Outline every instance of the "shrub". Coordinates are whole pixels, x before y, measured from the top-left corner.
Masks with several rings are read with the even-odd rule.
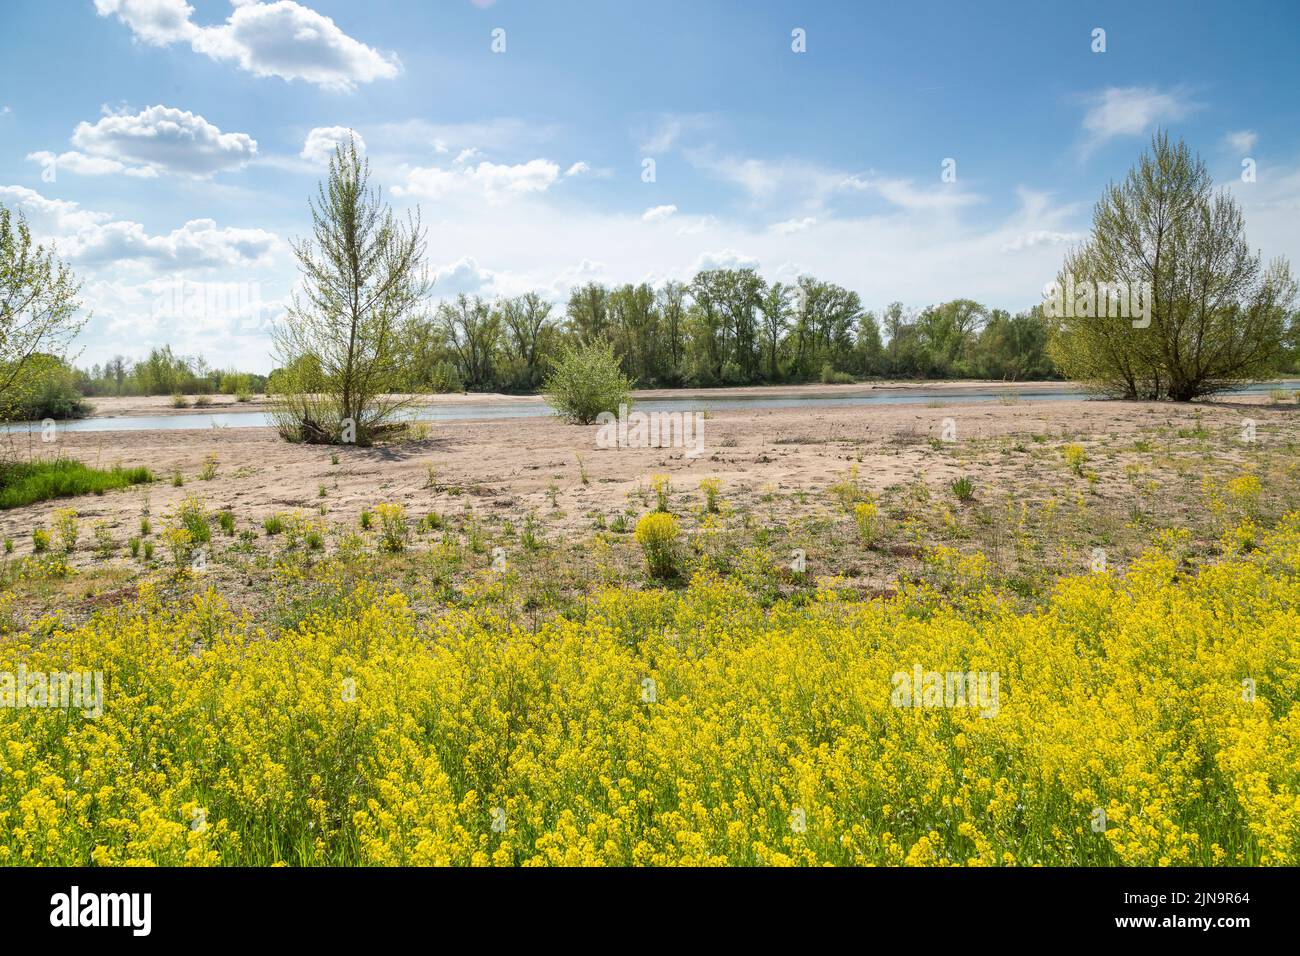
[[[718,513],[719,509],[718,502],[718,498],[722,484],[720,480],[716,478],[707,478],[701,480],[699,486],[705,497],[705,511],[708,513]]]
[[[822,384],[856,384],[856,378],[851,374],[835,370],[830,363],[824,363],[820,373],[820,380]]]
[[[211,453],[205,457],[204,463],[200,471],[198,476],[200,480],[209,481],[215,478],[217,473],[219,461],[218,457],[215,453]]]
[[[78,515],[75,509],[58,509],[53,514],[53,537],[57,540],[60,551],[66,555],[75,551],[79,535]]]
[[[99,520],[94,523],[92,530],[95,543],[95,553],[101,559],[107,559],[112,556],[117,546],[107,521]]]
[[[74,372],[60,361],[40,374],[39,378],[23,396],[14,411],[14,417],[29,421],[39,421],[45,419],[61,420],[82,418],[90,414],[92,408],[83,398],[77,387]]]
[[[217,521],[223,532],[228,536],[234,536],[236,525],[236,519],[232,512],[228,510],[224,510],[216,514]]]
[[[405,549],[409,536],[408,521],[404,506],[399,503],[385,503],[376,506],[375,510],[380,522],[380,549],[390,553],[396,553]]]
[[[666,513],[670,511],[671,480],[669,474],[656,474],[651,476],[651,486],[656,498],[656,511]]]
[[[950,482],[950,489],[955,497],[962,502],[968,502],[973,500],[975,496],[975,486],[973,480],[967,476],[962,476]]]
[[[176,515],[176,520],[189,534],[193,544],[203,544],[211,541],[211,530],[208,516],[205,508],[201,500],[194,496],[190,496],[183,500],[177,508]]]
[[[37,528],[33,530],[32,536],[34,553],[41,554],[49,550],[51,539],[50,533],[44,529]]]
[[[1080,444],[1066,444],[1062,450],[1063,456],[1067,465],[1073,473],[1081,477],[1084,475],[1083,468],[1088,459],[1086,451]]]
[[[177,570],[182,570],[191,563],[194,553],[195,542],[186,528],[179,526],[171,526],[163,530],[163,539],[169,550]]]
[[[562,419],[577,424],[592,424],[601,413],[617,414],[620,406],[631,406],[631,382],[623,373],[611,344],[601,339],[581,348],[564,347],[544,385],[545,397]]]
[[[280,534],[284,530],[285,524],[284,517],[279,514],[273,514],[265,518],[263,522],[264,531],[267,536],[274,536]]]
[[[878,505],[872,501],[864,501],[857,504],[854,508],[854,517],[858,527],[860,538],[864,546],[869,547],[875,543],[879,533],[880,515]]]
[[[675,517],[664,512],[653,512],[642,517],[637,523],[634,535],[643,550],[650,575],[655,578],[664,579],[675,577],[678,572],[678,562],[677,543],[679,532]]]
[[[850,468],[847,477],[829,487],[829,492],[844,511],[850,512],[859,501],[863,500],[864,492],[860,485],[858,478],[858,466],[855,462]]]
[[[371,530],[373,523],[373,514],[368,510],[363,510],[360,514],[360,527],[364,530]]]

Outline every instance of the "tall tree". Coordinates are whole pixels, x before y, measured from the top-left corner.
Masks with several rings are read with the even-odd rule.
[[[768,287],[760,302],[763,332],[763,350],[766,357],[766,376],[769,382],[780,381],[779,350],[789,330],[791,313],[791,289],[779,281]]]
[[[1084,292],[1076,302],[1061,302],[1063,314],[1053,316],[1052,354],[1067,375],[1089,382],[1096,390],[1133,397],[1167,397],[1180,402],[1234,388],[1277,372],[1284,360],[1287,323],[1298,290],[1287,262],[1280,258],[1265,266],[1246,241],[1242,210],[1226,190],[1215,191],[1206,166],[1183,142],[1173,143],[1160,131],[1122,183],[1110,183],[1095,208],[1092,233],[1086,244],[1068,254],[1057,283]],[[1097,286],[1124,288],[1127,309],[1113,307],[1115,296],[1098,297]],[[1144,300],[1146,305],[1138,316],[1133,304]]]
[[[502,318],[501,312],[479,297],[472,298],[461,292],[453,303],[441,303],[437,310],[437,317],[458,367],[465,389],[479,391],[489,390],[495,386],[496,359],[500,343]]]
[[[289,440],[328,443],[354,441],[363,445],[394,431],[396,411],[409,400],[395,397],[403,378],[402,332],[410,318],[422,308],[430,287],[423,266],[424,238],[417,211],[400,223],[382,200],[379,188],[370,186],[369,163],[359,157],[352,137],[338,147],[330,161],[328,175],[311,206],[314,238],[292,244],[302,275],[303,295],[295,294],[283,321],[273,329],[273,340],[283,370],[314,364],[319,369],[317,382],[306,382],[286,373],[281,382],[275,412],[281,435]]]

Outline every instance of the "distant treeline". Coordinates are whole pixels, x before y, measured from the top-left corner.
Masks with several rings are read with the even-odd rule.
[[[100,365],[74,371],[76,386],[83,396],[116,396],[250,394],[264,392],[267,376],[230,369],[223,370],[210,367],[202,356],[177,356],[168,345],[153,349],[145,359],[133,360],[118,355]]]
[[[1047,331],[1038,308],[1015,315],[962,298],[910,313],[897,301],[878,313],[863,309],[858,293],[811,277],[769,284],[752,269],[716,269],[699,272],[691,282],[608,286],[592,282],[572,291],[563,312],[536,292],[490,301],[462,294],[406,325],[401,346],[407,387],[411,391],[499,391],[520,393],[538,390],[562,347],[608,340],[627,375],[639,387],[717,386],[767,383],[846,382],[868,377],[1027,379],[1052,378],[1058,374],[1046,352]]]

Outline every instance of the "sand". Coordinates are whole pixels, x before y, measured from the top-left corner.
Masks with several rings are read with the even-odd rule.
[[[324,503],[331,523],[355,526],[359,512],[382,502],[403,502],[413,518],[434,510],[449,516],[472,506],[480,515],[520,520],[533,510],[548,516],[548,526],[576,536],[589,534],[597,512],[611,516],[627,507],[629,495],[656,473],[669,473],[676,488],[694,491],[702,477],[721,478],[724,498],[750,504],[766,494],[821,493],[857,462],[863,483],[873,491],[918,478],[937,486],[966,473],[996,493],[1013,492],[1043,466],[1030,456],[990,452],[988,440],[1008,436],[1027,442],[1089,441],[1113,449],[1161,426],[1184,426],[1200,416],[1207,426],[1231,434],[1247,410],[1263,424],[1282,423],[1293,438],[1296,406],[1247,405],[1251,399],[1183,406],[1161,403],[1072,400],[1036,401],[1026,396],[1013,403],[961,401],[971,385],[944,386],[952,396],[942,403],[712,411],[705,422],[704,454],[692,459],[681,449],[596,447],[597,426],[566,425],[552,418],[432,422],[425,439],[380,448],[330,447],[287,444],[270,428],[243,428],[61,433],[52,447],[15,435],[10,453],[21,456],[59,453],[100,467],[146,465],[161,478],[146,490],[155,525],[186,496],[198,494],[211,509],[232,509],[241,528],[258,527],[268,514],[298,509],[315,517]],[[137,532],[146,494],[137,488],[34,505],[0,513],[0,534],[14,539],[17,553],[29,553],[32,529],[48,522],[54,508],[77,509],[87,545],[92,522],[105,520],[120,544]],[[168,399],[120,399],[99,414],[155,413]],[[1125,492],[1121,455],[1102,468],[1101,494]],[[508,396],[452,397],[453,401],[486,405],[517,400]],[[207,481],[197,479],[206,458],[216,455],[217,476]],[[946,418],[956,424],[957,443],[939,444]],[[184,487],[173,487],[169,480],[175,468],[185,476]],[[825,385],[779,389],[783,393],[825,390]]]

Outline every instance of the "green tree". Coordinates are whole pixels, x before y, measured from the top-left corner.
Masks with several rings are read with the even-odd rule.
[[[303,295],[295,295],[283,321],[272,332],[283,373],[274,411],[281,435],[290,441],[367,444],[397,429],[396,412],[410,400],[395,396],[403,379],[402,331],[427,298],[429,284],[422,266],[424,239],[417,212],[400,223],[369,181],[369,163],[359,158],[353,139],[339,145],[330,161],[328,176],[311,205],[314,239],[292,244],[302,273]],[[292,373],[309,357],[319,370],[316,382],[305,381]]]
[[[0,420],[9,417],[41,383],[43,377],[61,365],[68,347],[87,319],[78,316],[80,283],[52,249],[33,241],[26,219],[21,213],[16,216],[0,204]]]
[[[1087,382],[1094,390],[1128,397],[1167,398],[1183,401],[1232,389],[1276,373],[1285,360],[1287,324],[1297,291],[1287,260],[1278,259],[1266,266],[1247,244],[1242,210],[1226,190],[1216,190],[1204,163],[1181,141],[1175,144],[1161,131],[1121,183],[1111,183],[1096,206],[1090,240],[1067,256],[1057,284],[1085,290],[1064,314],[1052,314],[1051,354],[1067,376]],[[1104,282],[1107,289],[1123,288],[1128,296],[1096,296],[1096,288]],[[1147,300],[1142,315],[1133,315],[1135,298]],[[1127,299],[1128,309],[1116,307],[1116,299]]]

